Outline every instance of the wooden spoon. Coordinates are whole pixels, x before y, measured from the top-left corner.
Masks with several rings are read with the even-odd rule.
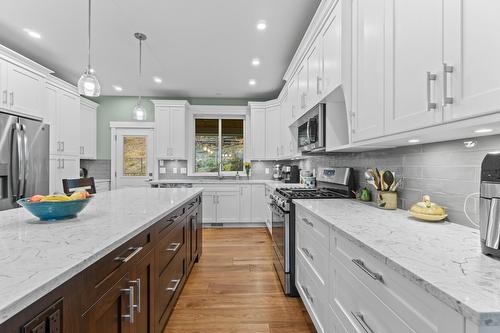
[[[394,182],[394,177],[395,179],[393,172],[386,170],[383,174],[383,179],[384,189],[385,189],[389,190]]]

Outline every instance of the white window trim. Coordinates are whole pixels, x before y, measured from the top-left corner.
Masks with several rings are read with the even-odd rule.
[[[243,157],[243,161],[246,161],[249,137],[248,136],[249,131],[248,130],[249,123],[248,114],[248,106],[192,106],[191,111],[191,120],[189,123],[190,128],[189,131],[188,162],[188,176],[217,177],[219,172],[194,172],[195,155],[195,151],[194,147],[195,143],[195,119],[243,119],[243,125],[244,148]],[[220,174],[226,176],[236,176],[237,171],[225,171]],[[244,170],[238,171],[243,177]]]

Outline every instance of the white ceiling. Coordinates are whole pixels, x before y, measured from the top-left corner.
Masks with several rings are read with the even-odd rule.
[[[162,97],[197,97],[267,99],[276,97],[283,84],[282,77],[318,5],[321,0],[93,0],[93,42],[92,65],[101,82],[103,95],[137,95],[139,91],[137,82],[138,42],[133,36],[133,32],[143,32],[149,37],[143,46],[143,95]],[[74,84],[86,65],[87,30],[87,0],[2,0],[0,15],[0,43],[30,58],[55,71],[55,75]],[[42,35],[42,39],[33,39],[24,32],[23,27],[34,30]],[[258,31],[255,26],[260,19],[268,22],[266,31]],[[256,68],[251,65],[251,60],[256,57],[260,58],[262,64]],[[153,75],[163,78],[163,83],[159,85],[153,82]],[[123,92],[117,93],[111,85],[123,86]],[[258,82],[255,86],[249,86],[248,81],[252,78]]]

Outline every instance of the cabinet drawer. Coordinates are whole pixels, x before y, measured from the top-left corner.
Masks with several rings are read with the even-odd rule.
[[[324,319],[325,317],[325,311],[328,305],[327,300],[327,291],[324,286],[310,269],[304,257],[301,252],[297,252],[296,286],[300,294],[304,304],[318,332],[324,332],[324,328],[326,327]]]
[[[185,216],[187,212],[186,209],[187,205],[177,209],[156,223],[156,227],[159,234],[160,234],[160,238],[171,229],[174,224],[182,220]]]
[[[302,226],[304,231],[308,232],[314,239],[326,249],[329,250],[329,238],[330,226],[313,215],[304,210],[299,208],[297,211],[296,222],[298,226]]]
[[[135,262],[149,252],[152,247],[153,242],[152,235],[152,229],[150,228],[127,242],[110,253],[93,265],[84,271],[85,293],[82,293],[82,310],[85,310],[98,300],[103,294],[119,281],[119,280]]]
[[[331,267],[332,275],[330,292],[331,306],[345,327],[352,324],[357,327],[359,332],[409,333],[413,333],[417,332],[412,329],[385,304],[342,265],[339,261],[332,259]]]
[[[296,231],[297,233],[296,237],[296,241],[297,251],[301,253],[307,262],[310,266],[312,271],[318,278],[323,285],[326,283],[328,274],[328,267],[329,253],[328,249],[323,247],[320,243],[316,241],[309,232],[305,230],[304,226],[299,224]]]
[[[160,329],[162,329],[175,305],[175,301],[179,294],[186,277],[186,263],[185,247],[184,245],[179,253],[178,253],[159,277],[157,295],[158,293],[158,314],[157,318],[159,319]]]
[[[458,313],[411,282],[370,254],[352,241],[340,235],[332,228],[331,235],[331,257],[342,264],[347,270],[361,282],[385,304],[417,332],[435,333],[442,332],[460,332],[463,328],[463,319]]]
[[[161,274],[175,255],[180,252],[183,247],[185,243],[186,227],[186,218],[179,222],[175,225],[174,229],[172,229],[159,240],[157,248],[158,262],[158,272]]]
[[[186,212],[189,214],[192,210],[196,208],[200,201],[200,197],[197,197],[192,199],[185,205],[186,207]]]

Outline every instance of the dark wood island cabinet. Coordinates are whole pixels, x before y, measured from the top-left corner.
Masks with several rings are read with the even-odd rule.
[[[162,333],[166,325],[191,270],[201,255],[202,242],[201,195],[197,195],[185,204],[117,248],[69,280],[5,322],[0,325],[0,333],[98,333]]]

